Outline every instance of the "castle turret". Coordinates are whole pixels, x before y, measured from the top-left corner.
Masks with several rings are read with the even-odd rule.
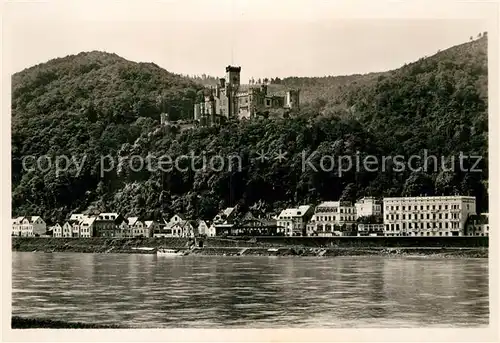
[[[285,101],[285,107],[292,109],[298,109],[299,107],[299,99],[300,91],[298,90],[288,90],[286,94]]]
[[[229,87],[230,86],[235,87],[239,87],[240,83],[240,79],[241,67],[230,66],[226,66],[226,79]]]
[[[227,117],[233,117],[237,116],[238,109],[237,108],[237,98],[236,96],[238,92],[240,84],[240,77],[241,67],[227,66],[226,69],[226,94],[228,101],[228,106]]]

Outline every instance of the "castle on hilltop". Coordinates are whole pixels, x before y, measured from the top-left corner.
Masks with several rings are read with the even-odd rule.
[[[289,110],[299,108],[299,90],[288,90],[283,94],[268,94],[268,84],[246,85],[240,85],[240,77],[241,67],[231,66],[226,66],[226,78],[219,79],[219,83],[215,88],[211,87],[208,94],[205,94],[203,101],[194,105],[194,120],[199,122],[202,126],[209,126],[218,124],[225,120],[231,118],[244,119],[242,118],[250,119],[260,115],[268,115],[270,110],[278,110],[284,113]]]

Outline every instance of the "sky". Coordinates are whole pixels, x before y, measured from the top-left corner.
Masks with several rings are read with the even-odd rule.
[[[446,8],[436,13],[437,6],[411,8],[376,16],[380,6],[373,6],[374,1],[354,8],[347,7],[344,3],[332,1],[333,6],[314,0],[303,1],[223,0],[204,1],[194,0],[166,0],[153,2],[93,2],[15,2],[5,5],[4,35],[11,72],[15,72],[50,59],[93,50],[112,52],[132,61],[153,62],[169,71],[180,74],[223,76],[227,64],[242,66],[242,79],[268,77],[345,75],[390,70],[455,45],[467,42],[469,37],[488,30],[487,23],[481,17],[486,8],[462,8],[461,15],[449,15],[454,12]]]

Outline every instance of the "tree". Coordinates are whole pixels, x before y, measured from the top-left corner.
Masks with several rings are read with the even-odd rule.
[[[355,202],[356,198],[356,185],[353,183],[349,183],[344,189],[340,198],[341,201],[349,201],[353,203]]]
[[[432,179],[427,174],[420,172],[413,172],[406,180],[404,185],[403,192],[403,196],[430,196],[434,195],[434,191]]]
[[[247,206],[260,202],[268,204],[265,211],[278,212],[285,207],[306,203],[312,204],[325,200],[350,199],[367,194],[378,196],[469,194],[477,197],[478,210],[483,211],[488,208],[488,118],[487,39],[482,39],[460,45],[392,71],[376,74],[313,78],[292,77],[283,79],[278,89],[297,88],[301,90],[301,106],[282,117],[282,111],[272,110],[268,117],[245,121],[230,120],[215,127],[193,127],[177,121],[193,118],[193,106],[203,95],[203,87],[184,77],[172,74],[152,64],[137,64],[109,54],[82,54],[48,62],[12,75],[12,119],[11,138],[12,202],[13,214],[39,213],[48,219],[57,220],[76,210],[97,209],[157,216],[178,211],[210,220],[221,208],[238,203]],[[479,173],[432,171],[421,173],[377,167],[374,171],[358,170],[354,164],[340,175],[338,168],[326,171],[319,168],[322,156],[407,156],[421,156],[424,148],[437,156],[458,156],[460,151],[485,157]],[[101,156],[130,158],[133,154],[145,158],[149,154],[157,158],[166,154],[175,159],[191,152],[208,156],[238,154],[243,160],[243,168],[237,171],[191,170],[165,172],[143,169],[135,171],[124,161],[102,175]],[[56,179],[54,165],[45,172],[24,170],[21,162],[25,155],[50,155],[88,156],[79,175],[70,170]],[[158,118],[163,107],[170,116],[170,126],[160,126]],[[303,155],[315,154],[309,161],[318,171],[302,167]],[[254,161],[259,151],[267,152],[268,160],[261,163]],[[287,152],[286,159],[278,163],[274,158],[280,149]],[[217,81],[205,75],[206,85]],[[191,163],[181,159],[183,167]]]

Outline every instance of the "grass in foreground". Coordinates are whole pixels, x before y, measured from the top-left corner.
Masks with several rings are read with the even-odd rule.
[[[69,329],[92,328],[119,328],[118,326],[99,324],[93,324],[74,322],[57,321],[48,319],[34,318],[25,318],[17,316],[13,316],[11,322],[11,329],[32,329],[36,328],[57,329]]]

